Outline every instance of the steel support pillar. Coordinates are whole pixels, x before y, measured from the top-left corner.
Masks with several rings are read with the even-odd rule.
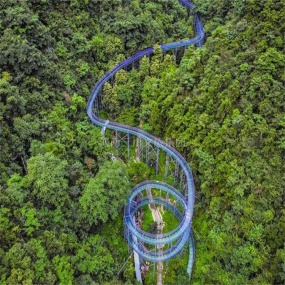
[[[174,187],[176,187],[178,183],[179,173],[180,166],[178,162],[176,160],[175,164],[174,177]]]
[[[165,169],[165,173],[164,177],[165,181],[167,180],[169,167],[169,154],[166,154],[166,160]]]
[[[127,141],[128,155],[128,162],[130,162],[130,135],[131,134],[127,133]]]
[[[150,145],[149,147],[149,142],[146,141],[145,155],[146,157],[146,164],[149,165],[149,149]]]
[[[157,146],[156,157],[156,175],[158,175],[159,169],[159,158],[160,150]]]
[[[115,143],[116,153],[118,157],[119,140],[118,139],[118,131],[115,131]]]
[[[165,181],[170,175],[173,179],[173,185],[175,188],[178,184],[179,178],[180,166],[178,162],[171,156],[167,154],[166,153],[166,158],[165,175]]]
[[[145,158],[144,144],[144,140],[140,138],[138,140],[138,156],[140,161],[143,162],[144,162]]]
[[[140,266],[140,258],[137,252],[135,250],[134,253],[134,261],[135,265],[136,277],[137,281],[142,283],[141,269]],[[132,236],[133,242],[137,244],[138,242],[136,236],[132,235],[134,236]],[[134,216],[133,218],[133,222],[136,223],[135,218]]]
[[[116,149],[117,156],[123,155],[124,158],[128,161],[130,161],[130,148],[131,140],[130,135],[131,134],[122,132],[116,131],[115,132],[115,143],[114,145]]]
[[[94,112],[97,116],[99,112],[99,109],[98,98],[96,98],[94,105]]]
[[[187,189],[187,183],[185,174],[183,170],[181,171],[180,180],[180,189],[183,194]]]

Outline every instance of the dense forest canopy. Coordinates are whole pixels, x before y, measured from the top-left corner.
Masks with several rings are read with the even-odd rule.
[[[131,261],[118,273],[129,256],[123,233],[122,209],[128,189],[137,182],[152,175],[144,164],[125,164],[122,160],[112,161],[112,147],[106,144],[98,129],[88,121],[85,111],[86,101],[95,82],[107,70],[134,52],[152,45],[193,36],[192,19],[176,0],[163,1],[111,0],[60,1],[46,0],[0,0],[0,256],[0,284],[135,284],[134,269]],[[113,87],[107,84],[104,89],[104,103],[111,118],[137,127],[142,120],[144,129],[159,137],[173,141],[175,146],[186,158],[193,170],[197,192],[196,208],[193,224],[197,248],[197,255],[192,284],[285,284],[285,162],[285,113],[284,106],[285,82],[285,3],[281,0],[220,1],[196,0],[194,4],[202,17],[208,37],[202,49],[190,48],[177,65],[171,53],[163,57],[158,49],[151,61],[143,60],[140,71],[119,72]],[[185,260],[178,258],[169,263],[165,284],[189,284],[185,269]],[[145,284],[152,284],[151,277],[146,277]]]

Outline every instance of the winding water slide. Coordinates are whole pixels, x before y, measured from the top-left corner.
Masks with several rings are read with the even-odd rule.
[[[137,138],[158,149],[172,159],[179,168],[181,174],[184,178],[185,186],[182,192],[170,185],[159,181],[145,181],[134,187],[131,192],[127,200],[125,207],[124,219],[126,236],[129,244],[141,259],[156,262],[162,262],[170,259],[182,251],[186,244],[189,244],[189,259],[187,269],[188,274],[191,276],[195,255],[195,247],[191,227],[194,208],[195,191],[193,177],[190,167],[182,155],[176,149],[150,134],[140,129],[100,118],[99,111],[102,107],[102,90],[105,83],[109,81],[112,82],[117,72],[130,66],[139,61],[145,56],[149,56],[154,52],[154,48],[150,47],[135,54],[121,62],[99,79],[92,92],[87,104],[87,114],[92,123],[102,128],[102,134],[107,129],[120,133],[126,134],[129,140],[130,136]],[[151,234],[144,231],[136,225],[135,218],[137,211],[147,204],[151,203],[148,198],[143,197],[142,193],[148,189],[157,189],[165,192],[178,202],[179,206],[173,204],[169,199],[165,199],[161,197],[154,197],[152,202],[156,204],[161,205],[173,213],[179,222],[179,226],[170,232],[161,234]],[[178,0],[183,6],[192,11],[194,19],[194,28],[196,35],[194,38],[171,43],[163,44],[160,47],[163,52],[170,50],[176,50],[183,47],[185,48],[191,45],[201,46],[203,42],[205,34],[202,22],[199,16],[195,12],[193,3],[186,0]],[[157,247],[162,248],[162,250],[156,251]]]

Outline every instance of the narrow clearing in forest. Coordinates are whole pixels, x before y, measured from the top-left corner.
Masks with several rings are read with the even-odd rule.
[[[156,222],[157,226],[157,231],[158,233],[162,233],[164,225],[163,220],[158,207],[153,203],[152,202],[149,205],[149,207],[152,213],[153,220]],[[157,265],[157,285],[162,285],[163,283],[162,277],[163,271],[163,262],[158,262]],[[148,189],[147,192],[150,199],[150,201],[152,201],[152,196],[151,189]],[[157,247],[158,253],[160,252],[163,246],[161,245]]]

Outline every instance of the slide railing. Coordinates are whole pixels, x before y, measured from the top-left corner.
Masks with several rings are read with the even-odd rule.
[[[143,57],[151,55],[154,51],[154,47],[150,47],[139,52],[124,60],[100,78],[93,89],[87,104],[87,114],[93,124],[102,127],[102,134],[107,129],[113,130],[116,134],[116,139],[118,134],[122,134],[126,135],[125,141],[128,148],[128,153],[130,153],[130,136],[144,141],[145,145],[157,150],[157,154],[156,169],[159,162],[158,155],[159,151],[165,153],[167,158],[167,168],[170,160],[175,164],[175,178],[180,177],[180,191],[182,190],[184,196],[177,190],[173,187],[163,182],[153,181],[146,181],[136,186],[132,191],[126,203],[124,220],[126,231],[126,236],[129,244],[142,259],[157,262],[168,260],[180,252],[187,242],[189,245],[189,259],[187,268],[187,272],[191,275],[195,256],[195,249],[193,236],[191,230],[191,226],[194,207],[195,192],[193,176],[190,168],[187,162],[184,158],[176,149],[150,134],[140,129],[119,123],[103,119],[99,117],[99,112],[102,107],[102,89],[105,83],[113,80],[117,72],[130,66],[140,61]],[[138,227],[134,221],[135,211],[133,206],[136,198],[143,190],[153,188],[159,189],[173,196],[180,204],[183,209],[182,212],[173,205],[168,203],[161,199],[154,199],[155,203],[166,206],[168,210],[179,216],[180,223],[178,227],[169,233],[161,234],[150,234],[143,231]],[[195,36],[194,38],[160,45],[160,47],[163,52],[170,50],[176,50],[182,47],[186,48],[191,45],[202,46],[205,35],[203,25],[200,17],[194,10],[194,5],[190,1],[184,0],[178,0],[182,5],[193,11]],[[155,248],[167,247],[166,249],[157,251],[147,249],[146,244],[151,245]],[[147,202],[142,200],[141,205]]]

